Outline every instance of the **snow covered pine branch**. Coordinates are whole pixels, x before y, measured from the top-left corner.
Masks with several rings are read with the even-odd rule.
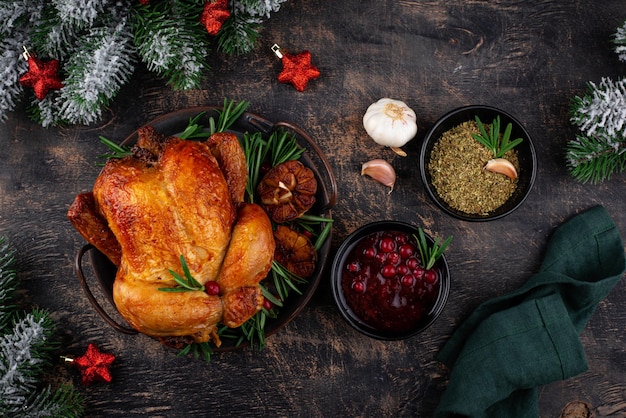
[[[590,182],[595,183],[608,180],[614,172],[623,172],[626,168],[626,79],[622,78],[616,81],[606,77],[597,84],[589,81],[587,94],[582,97],[574,97],[571,113],[571,120],[580,130],[575,139],[568,142],[566,149],[566,161],[572,175],[578,180],[584,183]],[[614,48],[620,60],[626,62],[626,22],[615,32],[613,40]]]
[[[100,120],[103,110],[117,95],[121,87],[129,82],[137,64],[141,62],[152,72],[165,79],[173,89],[189,89],[198,88],[207,70],[206,58],[215,39],[217,49],[228,54],[246,54],[255,48],[263,22],[280,9],[285,0],[19,0],[0,2],[0,72],[2,83],[0,91],[0,121],[4,121],[22,97],[27,96],[31,116],[45,127],[67,124],[89,124]],[[41,101],[20,83],[20,78],[31,69],[21,55],[24,47],[41,60],[56,60],[60,61],[59,76],[63,88],[48,90]]]
[[[57,346],[50,340],[54,327],[46,311],[38,309],[28,312],[19,311],[13,299],[17,284],[17,276],[13,268],[14,262],[13,252],[4,237],[0,237],[0,417],[81,416],[83,409],[83,398],[72,385],[64,385],[55,389],[48,386],[42,387],[39,380],[45,367],[49,365],[49,352]]]

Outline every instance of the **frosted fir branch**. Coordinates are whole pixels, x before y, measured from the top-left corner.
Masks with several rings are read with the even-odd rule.
[[[58,343],[51,341],[54,325],[47,311],[36,309],[29,313],[20,312],[13,302],[14,294],[17,284],[17,275],[14,269],[15,260],[14,253],[5,237],[0,237],[0,417],[36,418],[43,417],[77,417],[82,415],[84,408],[84,398],[73,386],[65,385],[54,391],[49,387],[41,389],[39,379],[44,366],[48,366],[51,351],[58,349]]]
[[[601,82],[597,85],[593,82],[589,82],[587,95],[580,97],[575,97],[573,103],[571,122],[580,128],[583,133],[588,136],[592,136],[601,135],[608,138],[618,136],[624,136],[626,125],[626,79],[624,79],[614,82],[609,78],[602,78]]]
[[[69,59],[67,65],[68,77],[63,81],[65,85],[61,92],[62,102],[61,119],[74,123],[89,124],[98,120],[101,116],[103,107],[117,94],[119,90],[130,78],[133,72],[135,63],[135,51],[132,41],[132,34],[126,21],[122,21],[114,28],[98,28],[91,31],[79,44],[78,48]]]
[[[62,417],[77,417],[82,416],[84,408],[83,404],[84,400],[83,396],[71,385],[64,385],[53,391],[49,386],[40,390],[33,395],[27,404],[21,405],[17,405],[13,408],[7,408],[8,410],[3,412],[0,407],[0,416],[18,416],[21,418]]]
[[[81,28],[91,27],[101,14],[102,12],[106,11],[110,1],[108,0],[51,0],[50,5],[55,8],[59,17],[60,21],[66,23],[71,26],[75,26]]]
[[[165,74],[169,74],[169,79],[168,83],[175,89],[182,90],[187,90],[199,87],[202,77],[202,73],[205,66],[203,62],[194,52],[195,46],[192,38],[181,37],[183,41],[187,41],[184,46],[180,49],[180,69],[171,69]]]
[[[597,183],[602,181],[609,180],[612,174],[618,172],[622,172],[626,170],[626,139],[622,137],[619,141],[612,138],[598,137],[592,137],[581,135],[577,135],[575,140],[569,141],[566,147],[566,162],[569,169],[574,178],[584,183],[590,182]]]
[[[47,96],[41,101],[33,96],[30,109],[33,119],[40,123],[42,127],[46,128],[63,124],[69,122],[69,121],[62,119],[62,114],[63,100],[61,96],[61,92],[56,90],[48,92]]]
[[[614,47],[615,51],[618,55],[619,60],[626,62],[626,21],[624,24],[616,30],[613,39]]]
[[[25,34],[19,32],[15,38],[5,38],[0,41],[0,121],[5,121],[7,116],[8,112],[14,110],[16,102],[23,92],[23,88],[19,81],[20,76],[26,72],[28,68],[26,61],[21,57],[22,47],[26,41]]]
[[[282,3],[286,2],[286,0],[233,0],[230,8],[237,14],[241,14],[248,15],[252,17],[259,17],[270,18],[270,14],[273,13],[278,12]],[[260,21],[255,21],[255,23],[260,23]]]
[[[180,89],[184,90],[199,87],[203,72],[206,67],[204,61],[208,43],[206,33],[197,22],[197,15],[193,15],[194,23],[182,26],[178,24],[174,17],[164,13],[158,13],[144,9],[134,16],[133,26],[138,53],[142,60],[150,71],[168,79],[168,83],[175,89]],[[178,10],[176,18],[182,20],[190,18],[185,14],[189,11]]]
[[[32,37],[32,48],[42,55],[59,59],[64,59],[70,55],[73,46],[82,31],[80,27],[73,26],[71,22],[61,20],[56,10],[52,7],[48,6],[42,10],[41,17],[36,23],[31,31]]]
[[[20,405],[26,403],[28,396],[36,387],[38,383],[37,375],[42,369],[45,362],[38,354],[38,350],[47,340],[51,333],[51,324],[48,316],[40,311],[34,311],[15,323],[12,333],[0,337],[0,398],[3,404],[10,405]]]
[[[245,54],[251,51],[256,47],[257,41],[260,36],[259,32],[261,25],[255,22],[258,18],[250,18],[240,14],[231,17],[223,25],[218,35],[218,48],[222,51],[226,52],[230,54],[241,55]]]
[[[41,10],[43,6],[43,2],[36,2],[29,0],[19,0],[17,1],[4,1],[0,2],[0,35],[9,36],[17,31],[22,32],[29,28],[32,24],[40,19]]]

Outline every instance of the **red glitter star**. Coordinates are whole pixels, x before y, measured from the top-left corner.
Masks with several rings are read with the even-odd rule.
[[[306,50],[296,55],[292,55],[287,53],[283,53],[282,62],[283,66],[283,70],[278,76],[278,81],[282,83],[291,83],[295,88],[297,90],[301,92],[305,89],[309,80],[318,78],[321,73],[316,67],[311,64],[311,53]]]
[[[201,15],[200,21],[205,27],[207,31],[210,35],[216,35],[219,31],[224,23],[230,16],[230,11],[228,7],[228,0],[217,0],[215,1],[207,0],[204,5],[204,9]]]
[[[55,59],[45,62],[44,62],[29,54],[26,54],[29,68],[28,72],[21,76],[19,80],[23,86],[33,88],[36,96],[38,100],[43,100],[51,89],[61,89],[63,86],[57,74],[59,67],[59,61]]]
[[[76,358],[71,362],[81,371],[81,383],[86,386],[95,381],[100,381],[109,383],[112,379],[109,369],[115,358],[114,355],[100,352],[95,344],[89,344],[86,353],[82,356]]]

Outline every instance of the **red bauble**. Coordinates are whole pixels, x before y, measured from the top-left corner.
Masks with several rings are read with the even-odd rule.
[[[321,73],[316,67],[311,64],[311,53],[306,50],[296,55],[292,55],[284,52],[282,58],[283,70],[278,76],[278,80],[282,83],[290,83],[300,92],[304,91],[309,81],[309,80],[318,78]]]
[[[100,352],[95,344],[89,344],[86,353],[82,356],[73,359],[72,364],[80,370],[81,374],[81,383],[86,386],[96,381],[106,382],[109,383],[112,379],[109,369],[115,359],[114,355]]]
[[[55,59],[45,62],[44,62],[29,54],[26,54],[29,68],[28,72],[20,77],[19,81],[23,86],[33,88],[36,96],[38,100],[43,100],[51,89],[61,89],[63,86],[59,77],[58,78],[59,61]]]
[[[214,0],[216,1],[207,0],[204,5],[204,9],[201,15],[200,21],[205,27],[207,31],[210,35],[216,35],[219,31],[224,23],[230,16],[230,12],[227,0]]]

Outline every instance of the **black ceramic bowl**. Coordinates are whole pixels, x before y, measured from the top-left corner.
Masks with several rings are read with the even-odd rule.
[[[422,181],[428,194],[435,204],[445,212],[459,219],[470,221],[487,221],[502,218],[517,209],[525,200],[529,194],[535,181],[537,164],[535,150],[530,136],[521,123],[508,113],[494,107],[474,105],[456,109],[442,116],[428,132],[422,145],[419,160]],[[514,192],[505,203],[498,208],[486,214],[471,214],[460,211],[452,207],[440,197],[432,183],[432,179],[428,167],[433,148],[443,133],[466,121],[473,121],[477,115],[484,124],[489,123],[500,114],[502,132],[509,122],[512,126],[511,139],[522,138],[523,142],[516,147],[520,166],[517,186]]]
[[[380,221],[365,225],[349,235],[339,248],[333,261],[331,272],[331,285],[334,298],[341,315],[354,328],[367,336],[383,340],[396,340],[408,338],[421,332],[431,325],[442,312],[447,301],[450,287],[450,279],[448,265],[444,255],[436,263],[427,281],[423,270],[419,270],[413,259],[419,259],[419,253],[416,249],[414,235],[418,237],[418,228],[410,224],[396,221]],[[387,237],[394,241],[393,247],[382,243]],[[405,244],[413,245],[414,252],[403,250]],[[428,244],[432,246],[433,240],[425,233]]]

